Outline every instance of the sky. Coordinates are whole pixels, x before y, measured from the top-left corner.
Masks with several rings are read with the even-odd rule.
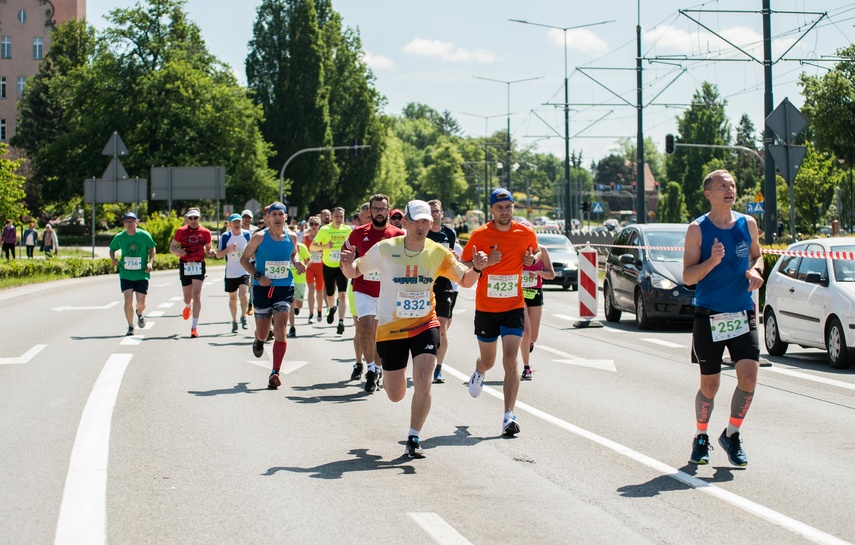
[[[715,84],[727,102],[726,113],[735,127],[744,113],[749,115],[758,131],[763,128],[764,94],[761,0],[713,0],[701,4],[672,0],[530,0],[524,3],[517,0],[332,0],[346,25],[359,30],[367,63],[376,77],[375,86],[386,99],[385,112],[398,115],[409,102],[423,103],[440,112],[448,110],[459,122],[464,135],[479,137],[506,129],[510,120],[510,132],[518,147],[564,158],[564,76],[568,73],[571,151],[582,153],[584,166],[616,151],[619,138],[637,138],[636,80],[636,25],[642,29],[644,132],[663,152],[666,133],[676,133],[677,119],[705,80]],[[772,0],[773,59],[784,58],[773,66],[775,106],[786,97],[798,108],[803,102],[797,82],[801,72],[821,76],[834,64],[827,59],[855,41],[855,0]],[[186,10],[199,27],[211,53],[231,66],[240,81],[246,83],[244,65],[259,0],[187,0]],[[107,26],[104,16],[112,9],[135,5],[133,0],[87,0],[87,18],[98,30]],[[515,22],[509,19],[562,27],[581,27],[564,31]]]

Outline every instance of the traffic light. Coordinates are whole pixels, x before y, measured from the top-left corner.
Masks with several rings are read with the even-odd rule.
[[[587,201],[583,201],[582,204],[582,211],[585,212],[589,212],[590,210],[590,203]]]
[[[673,155],[675,151],[675,142],[673,134],[666,134],[665,149],[666,154]]]

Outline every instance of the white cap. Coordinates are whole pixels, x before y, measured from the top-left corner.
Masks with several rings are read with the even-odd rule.
[[[242,218],[244,216],[249,216],[251,219],[253,216],[253,214],[251,210],[247,209],[245,209],[241,214]]]
[[[424,219],[433,220],[429,205],[425,201],[419,200],[414,200],[409,202],[406,206],[404,213],[405,218],[412,221],[416,221]]]

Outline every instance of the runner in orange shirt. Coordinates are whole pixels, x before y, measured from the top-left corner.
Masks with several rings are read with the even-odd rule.
[[[511,436],[519,433],[520,427],[513,413],[520,383],[517,357],[524,328],[524,296],[521,284],[523,266],[531,265],[538,247],[536,235],[532,229],[513,221],[514,201],[512,194],[506,189],[500,188],[491,193],[490,204],[493,220],[472,232],[468,243],[464,249],[461,259],[467,265],[473,265],[473,248],[489,253],[489,260],[481,273],[476,290],[475,333],[478,340],[480,355],[476,362],[476,368],[469,382],[469,394],[477,398],[482,391],[485,373],[494,366],[497,353],[497,339],[502,336],[502,362],[505,374],[503,384],[504,403],[503,434]]]

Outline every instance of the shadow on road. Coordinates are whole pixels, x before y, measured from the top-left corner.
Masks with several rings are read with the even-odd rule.
[[[636,485],[628,485],[617,489],[621,496],[631,498],[645,498],[657,496],[664,492],[683,491],[697,488],[678,480],[674,475],[662,475],[647,482]],[[734,467],[715,467],[714,475],[707,477],[698,477],[696,473],[700,467],[691,463],[679,469],[682,474],[690,476],[711,484],[734,481],[733,471],[744,471],[744,468]]]
[[[311,404],[328,402],[337,403],[346,403],[358,401],[363,401],[373,394],[364,391],[359,383],[348,380],[343,380],[338,382],[326,383],[320,383],[312,385],[302,386],[293,386],[292,389],[296,391],[305,392],[317,390],[341,390],[347,388],[351,385],[360,387],[357,391],[350,390],[350,392],[342,395],[326,395],[306,397],[292,396],[286,398],[297,403],[306,404]]]
[[[200,397],[207,397],[219,395],[240,394],[244,393],[251,394],[261,391],[268,391],[269,389],[265,387],[264,388],[250,389],[247,388],[248,382],[242,382],[236,384],[234,387],[226,389],[218,389],[206,391],[189,391],[186,393]]]
[[[306,468],[287,466],[269,468],[262,476],[272,476],[281,471],[296,473],[307,473],[311,478],[330,479],[341,479],[345,473],[364,471],[393,470],[400,470],[401,474],[408,475],[415,474],[415,468],[410,465],[405,465],[401,463],[407,458],[383,461],[381,456],[368,454],[368,449],[352,449],[348,452],[353,458],[337,461]]]

